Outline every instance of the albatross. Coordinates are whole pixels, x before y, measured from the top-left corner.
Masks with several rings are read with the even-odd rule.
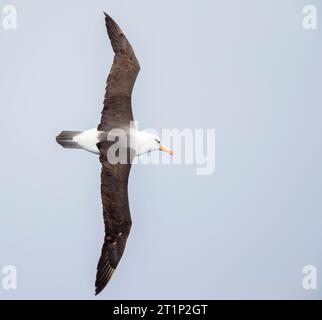
[[[63,131],[56,137],[56,141],[64,148],[81,149],[99,155],[101,166],[101,193],[105,231],[105,236],[100,258],[98,262],[95,286],[95,295],[99,294],[106,286],[110,280],[123,254],[130,231],[132,223],[129,206],[128,195],[128,180],[132,162],[135,157],[156,150],[164,151],[171,155],[173,151],[161,143],[159,137],[147,132],[137,130],[133,124],[133,117],[131,101],[133,88],[138,74],[140,70],[140,66],[133,49],[120,27],[116,23],[108,14],[104,12],[107,31],[114,53],[114,60],[106,84],[106,90],[103,109],[100,122],[97,128],[81,131]],[[121,154],[126,155],[122,159]]]

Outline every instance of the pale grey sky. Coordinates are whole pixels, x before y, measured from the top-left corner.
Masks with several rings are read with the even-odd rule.
[[[216,128],[216,174],[209,176],[196,176],[194,166],[135,166],[130,175],[129,194],[133,225],[125,254],[110,283],[98,299],[129,298],[321,298],[322,276],[318,278],[318,291],[307,291],[302,288],[302,268],[311,263],[322,273],[322,155],[321,148],[322,56],[321,29],[307,31],[302,28],[302,8],[311,3],[322,13],[321,3],[316,0],[244,0],[176,0],[148,1],[116,0],[70,1],[11,0],[18,10],[18,28],[14,32],[0,28],[0,128],[1,140],[0,193],[0,270],[8,264],[17,266],[18,278],[17,291],[6,291],[0,285],[0,299],[23,298],[94,298],[95,273],[103,239],[103,225],[100,195],[100,165],[97,156],[76,150],[63,150],[55,141],[55,137],[62,129],[79,130],[95,127],[100,119],[106,79],[113,55],[106,33],[102,11],[108,12],[120,25],[133,45],[141,64],[141,72],[136,83],[133,101],[134,114],[141,128]],[[7,0],[0,0],[1,11]]]

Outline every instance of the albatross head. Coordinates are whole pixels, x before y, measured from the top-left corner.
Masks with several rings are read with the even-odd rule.
[[[150,133],[141,131],[139,131],[137,137],[138,142],[137,155],[141,155],[147,153],[157,150],[159,150],[168,153],[169,155],[173,155],[173,150],[163,145],[159,137]]]

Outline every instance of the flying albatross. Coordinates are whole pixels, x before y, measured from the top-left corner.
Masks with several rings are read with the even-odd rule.
[[[136,156],[156,150],[165,151],[171,155],[173,151],[163,145],[158,137],[149,133],[137,130],[133,124],[133,117],[131,103],[131,97],[135,81],[140,70],[140,66],[130,43],[120,28],[110,16],[104,12],[107,31],[115,56],[106,84],[106,90],[101,120],[97,128],[81,131],[63,131],[57,136],[56,141],[65,148],[82,149],[99,155],[101,166],[101,195],[103,207],[103,213],[105,228],[105,238],[97,268],[95,295],[99,294],[107,285],[123,254],[132,223],[130,214],[128,198],[128,181],[132,160]],[[116,152],[110,152],[115,145],[117,145]],[[121,154],[125,155],[122,160]]]

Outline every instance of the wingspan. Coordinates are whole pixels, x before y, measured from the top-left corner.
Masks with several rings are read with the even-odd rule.
[[[114,128],[118,128],[128,126],[133,119],[131,100],[133,88],[138,74],[140,70],[140,66],[130,43],[120,28],[110,16],[105,13],[106,26],[113,50],[115,54],[113,63],[106,84],[106,92],[104,102],[104,107],[102,113],[101,121],[98,127],[98,130],[103,131],[108,131]]]
[[[97,145],[100,151],[100,161],[102,165],[101,180],[101,191],[105,229],[105,238],[97,268],[96,283],[96,294],[100,293],[105,287],[109,281],[123,254],[132,223],[130,214],[128,198],[128,179],[133,158],[133,152],[127,147],[128,159],[128,164],[119,163],[115,164],[110,163],[107,156],[107,151],[111,143],[103,140]],[[107,81],[105,97],[101,120],[97,130],[107,132],[113,129],[128,127],[133,119],[131,104],[131,97],[135,81],[140,69],[140,67],[131,45],[120,28],[111,17],[105,14],[106,25],[108,33],[115,55],[112,67]]]

